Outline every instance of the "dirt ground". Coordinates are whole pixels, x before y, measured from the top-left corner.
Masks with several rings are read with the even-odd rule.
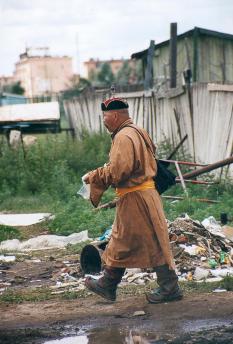
[[[25,302],[21,304],[2,304],[0,307],[1,318],[0,329],[9,329],[27,327],[44,326],[58,322],[71,321],[78,321],[80,324],[95,323],[108,325],[113,323],[136,324],[142,321],[146,324],[161,325],[164,329],[176,327],[179,322],[199,321],[203,320],[207,322],[212,320],[218,322],[233,323],[233,292],[224,292],[226,293],[193,295],[185,296],[183,300],[169,303],[156,305],[148,304],[145,299],[144,295],[138,296],[119,296],[116,302],[109,302],[104,300],[97,296],[92,295],[83,299],[56,301],[46,301],[37,303],[31,302]],[[146,315],[140,316],[133,316],[135,311],[144,311]]]
[[[90,293],[71,299],[62,299],[59,295],[55,295],[55,299],[44,301],[27,301],[23,298],[12,300],[12,294],[29,293],[33,290],[40,292],[41,288],[48,288],[55,285],[61,278],[63,273],[67,273],[77,279],[82,277],[79,265],[79,254],[69,250],[47,250],[32,253],[18,255],[15,263],[0,263],[0,289],[8,288],[2,292],[0,306],[0,343],[34,343],[34,341],[23,340],[16,342],[17,331],[37,329],[43,332],[43,336],[51,336],[54,326],[61,327],[68,323],[79,328],[104,328],[104,335],[99,339],[87,342],[97,344],[126,343],[120,339],[113,341],[118,336],[112,328],[125,329],[140,328],[157,335],[162,334],[163,338],[172,333],[172,338],[168,338],[163,342],[159,340],[148,343],[229,343],[233,342],[233,292],[209,293],[185,293],[184,299],[180,301],[156,305],[148,304],[143,293],[137,293],[132,290],[127,291],[124,285],[119,288],[117,301],[115,303],[106,301]],[[199,337],[180,339],[194,331],[199,331]],[[11,299],[8,303],[4,297],[4,293],[10,293]],[[204,337],[207,341],[200,339],[201,330],[206,330]],[[53,339],[59,335],[55,327]],[[135,311],[142,311],[143,315],[135,315]],[[145,343],[141,341],[129,341],[129,343]],[[10,336],[14,334],[14,339],[9,341]],[[174,341],[177,334],[180,341]]]

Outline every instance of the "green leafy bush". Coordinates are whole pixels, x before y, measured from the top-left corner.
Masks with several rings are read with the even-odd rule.
[[[101,234],[113,223],[115,209],[95,211],[91,204],[76,194],[81,185],[81,176],[87,172],[100,166],[107,162],[111,142],[109,134],[89,134],[84,130],[78,140],[62,134],[38,136],[38,141],[35,145],[25,148],[25,155],[21,147],[16,150],[9,147],[6,142],[2,142],[0,149],[0,210],[15,212],[52,212],[56,218],[48,224],[51,233],[62,234],[69,234],[87,229],[89,230],[89,236],[95,237]],[[175,185],[163,195],[183,196],[183,200],[176,201],[163,199],[164,207],[167,218],[171,220],[184,213],[198,220],[202,220],[212,214],[218,221],[221,212],[228,213],[229,218],[233,218],[232,210],[233,206],[233,181],[226,178],[213,185],[197,185],[187,184],[188,198],[184,193],[181,185]],[[174,148],[166,138],[158,147],[158,157],[163,158],[167,157]],[[185,150],[180,150],[174,158],[178,160],[190,161],[191,157],[186,154]],[[103,196],[102,203],[108,202],[114,198],[114,191],[110,188]],[[212,199],[220,202],[211,204],[198,201],[198,198]],[[201,179],[217,181],[214,177],[206,174]],[[187,172],[187,168],[182,167],[182,172]],[[174,165],[171,167],[175,173]]]

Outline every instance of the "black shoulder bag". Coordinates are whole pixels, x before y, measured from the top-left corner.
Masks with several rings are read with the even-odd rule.
[[[172,186],[176,184],[176,180],[175,182],[176,177],[168,168],[170,164],[171,163],[162,160],[156,159],[154,152],[152,151],[150,146],[138,129],[133,126],[127,126],[133,128],[140,134],[144,141],[146,145],[152,153],[156,161],[157,167],[157,174],[153,177],[154,183],[155,181],[155,186],[159,194],[163,193]]]

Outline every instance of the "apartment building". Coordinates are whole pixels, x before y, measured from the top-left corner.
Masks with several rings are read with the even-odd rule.
[[[21,53],[19,61],[15,65],[14,79],[20,81],[22,86],[25,90],[25,96],[29,97],[33,97],[43,95],[49,95],[63,91],[67,89],[71,86],[71,79],[73,75],[72,62],[72,58],[67,56],[50,56],[48,53],[48,48],[38,48],[33,50],[28,48],[22,55]]]

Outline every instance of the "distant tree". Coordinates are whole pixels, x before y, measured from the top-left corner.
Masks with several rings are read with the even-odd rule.
[[[132,69],[129,64],[128,61],[125,61],[122,66],[120,70],[118,71],[116,79],[117,83],[123,85],[128,84],[130,80],[130,76],[132,75]]]
[[[97,76],[97,72],[93,70],[91,70],[89,76],[88,80],[92,83],[94,84],[95,82],[96,84],[97,78],[98,80]]]
[[[74,86],[74,88],[80,90],[78,91],[82,91],[86,88],[90,86],[91,86],[91,82],[85,78],[81,77],[80,76],[78,83],[77,82]]]
[[[25,90],[21,85],[21,83],[22,82],[18,81],[17,82],[3,86],[3,91],[9,93],[15,94],[22,95],[24,94]]]
[[[137,83],[142,83],[144,80],[143,72],[143,68],[142,61],[140,60],[136,62],[135,75]]]
[[[79,76],[75,75],[71,78],[70,82],[70,86],[67,90],[63,92],[63,95],[67,97],[73,96],[77,96],[78,95],[86,89],[86,88],[91,87],[91,82],[88,80]]]
[[[109,64],[109,63],[106,62],[101,65],[100,70],[97,74],[97,82],[98,82],[103,85],[110,86],[113,82],[115,78],[114,77],[113,73]]]

